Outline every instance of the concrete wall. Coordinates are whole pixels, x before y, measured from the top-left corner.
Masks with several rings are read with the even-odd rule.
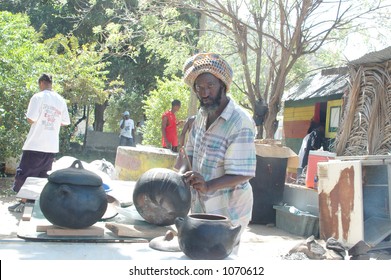
[[[115,151],[117,148],[119,144],[119,139],[120,141],[119,135],[115,133],[111,133],[95,131],[88,131],[87,136],[86,143],[86,147],[84,147],[88,150],[111,151]]]
[[[115,163],[115,169],[119,180],[132,181],[138,180],[141,175],[150,169],[155,168],[165,168],[172,169],[175,163],[177,157],[177,153],[174,153],[170,150],[166,149],[147,146],[138,145],[135,147],[118,146]]]

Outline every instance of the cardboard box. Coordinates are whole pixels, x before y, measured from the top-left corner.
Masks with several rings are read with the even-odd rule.
[[[292,150],[288,147],[279,145],[274,145],[259,143],[261,142],[257,141],[255,142],[256,146],[256,154],[263,157],[280,158],[287,158],[288,160],[287,164],[287,168],[292,168],[296,170],[298,168],[299,164],[299,158],[297,154]]]

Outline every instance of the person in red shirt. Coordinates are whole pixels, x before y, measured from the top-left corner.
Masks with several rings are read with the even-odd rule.
[[[170,149],[174,152],[178,152],[178,143],[177,126],[182,122],[176,120],[176,116],[175,113],[178,112],[181,106],[181,102],[178,100],[173,100],[171,104],[171,109],[163,113],[162,118],[162,123],[161,127],[162,135],[162,147],[165,148]]]

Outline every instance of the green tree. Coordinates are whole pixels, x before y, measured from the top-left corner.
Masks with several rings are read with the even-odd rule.
[[[347,30],[354,30],[360,19],[373,15],[389,6],[385,0],[381,0],[369,2],[364,0],[358,5],[356,0],[320,1],[301,0],[297,1],[257,1],[247,0],[243,1],[175,0],[164,0],[160,1],[142,1],[138,12],[140,21],[146,34],[145,46],[161,58],[167,60],[167,66],[166,73],[174,73],[180,69],[183,62],[189,54],[199,51],[213,51],[222,54],[233,66],[235,75],[232,90],[233,95],[239,96],[244,94],[247,98],[242,98],[242,105],[254,110],[257,100],[267,101],[269,110],[265,120],[266,138],[272,138],[276,128],[276,118],[284,91],[290,83],[292,78],[297,78],[293,74],[296,65],[299,65],[297,73],[302,72],[302,67],[305,63],[304,57],[310,57],[319,52],[322,47],[328,44],[332,44],[343,38]],[[183,20],[183,13],[193,14],[201,19],[205,17],[208,24],[195,26]],[[202,35],[199,40],[189,40],[189,33],[197,34],[198,30]],[[131,11],[125,15],[134,15]]]
[[[116,56],[111,56],[108,61],[112,62],[108,76],[110,80],[120,77],[124,82],[124,93],[116,95],[111,95],[108,101],[108,105],[104,113],[105,121],[104,131],[118,132],[118,122],[121,117],[121,114],[127,109],[130,113],[132,119],[136,122],[144,119],[143,101],[148,97],[150,91],[156,88],[156,79],[163,77],[163,72],[162,70],[164,66],[163,60],[158,60],[156,56],[148,57],[148,53],[145,48],[141,48],[140,53],[135,62],[131,57],[127,56],[120,57]]]
[[[41,36],[44,39],[52,38],[57,34],[68,34],[73,27],[74,22],[70,21],[70,16],[76,12],[75,7],[71,4],[77,1],[69,0],[71,1],[53,0],[0,0],[0,11],[8,11],[14,14],[19,13],[26,13],[29,17],[31,26],[35,28],[36,31],[42,30]],[[67,3],[65,5],[61,5],[62,1]]]
[[[77,38],[73,36],[64,36],[60,34],[52,38],[45,41],[45,45],[49,48],[54,70],[57,74],[57,80],[58,86],[57,91],[67,99],[72,109],[72,114],[75,119],[73,123],[77,126],[77,118],[87,119],[85,107],[90,108],[92,105],[95,109],[94,127],[97,119],[96,108],[100,106],[107,107],[107,100],[112,96],[123,93],[123,80],[113,80],[109,81],[107,77],[108,72],[107,68],[110,63],[104,60],[106,52],[96,51],[95,44],[88,44],[80,45]],[[101,122],[102,128],[97,130],[102,131],[104,120],[102,118]],[[71,127],[69,134],[73,132],[74,127]],[[83,116],[79,115],[82,110]]]
[[[111,1],[101,0],[49,0],[45,1],[39,0],[1,0],[0,5],[0,10],[25,13],[30,17],[31,25],[42,34],[42,38],[51,40],[57,36],[76,37],[80,45],[93,45],[95,50],[99,50],[106,53],[102,61],[108,62],[105,67],[106,73],[106,85],[119,79],[123,81],[124,95],[131,95],[126,98],[139,103],[133,105],[137,108],[141,108],[144,97],[148,95],[149,91],[156,87],[156,77],[162,77],[164,61],[159,60],[144,48],[142,42],[143,32],[138,30],[139,24],[133,19],[127,22],[126,26],[117,24],[122,19],[116,15],[126,10],[132,11],[139,1],[131,0],[115,0]],[[122,98],[111,98],[115,95],[109,94],[107,99],[95,104],[91,110],[92,119],[90,123],[94,123],[94,130],[111,130],[110,120],[117,118],[118,111],[112,110],[105,111],[109,103],[111,107],[121,107],[120,103],[115,105],[117,101],[121,103]],[[117,35],[118,32],[125,32],[129,36],[125,38]],[[82,88],[88,85],[80,80]]]
[[[44,71],[54,75],[54,89],[66,98],[68,102],[68,107],[71,111],[73,125],[79,117],[78,110],[86,106],[102,103],[111,95],[122,93],[122,82],[118,80],[108,81],[106,77],[108,63],[102,61],[105,53],[96,51],[93,44],[80,45],[77,39],[73,36],[66,37],[60,34],[42,43],[40,35],[31,26],[27,16],[20,14],[14,15],[8,12],[0,12],[0,141],[0,154],[3,159],[12,156],[16,156],[20,151],[29,127],[26,121],[25,114],[31,96],[38,91],[37,79]],[[62,150],[68,146],[73,126],[62,129],[61,146]]]
[[[292,70],[301,57],[309,56],[318,52],[325,45],[340,40],[339,32],[345,33],[348,29],[353,30],[354,25],[359,23],[359,19],[373,15],[377,12],[388,7],[387,1],[381,0],[369,3],[364,0],[361,5],[357,5],[356,1],[349,0],[327,1],[311,1],[307,0],[293,1],[219,1],[200,0],[196,1],[169,0],[167,1],[157,1],[162,4],[183,9],[191,10],[195,13],[200,13],[206,16],[209,23],[206,34],[209,40],[201,40],[200,44],[193,46],[194,49],[205,49],[222,53],[238,70],[239,75],[235,77],[233,90],[239,90],[247,96],[249,106],[254,109],[257,100],[265,100],[268,104],[268,112],[265,123],[266,137],[272,139],[276,129],[275,125],[285,87],[289,83],[288,78]]]
[[[37,79],[42,72],[51,72],[52,68],[50,63],[48,52],[45,46],[40,43],[40,34],[35,31],[30,25],[29,19],[26,15],[20,14],[13,15],[9,12],[0,12],[0,159],[4,159],[12,156],[16,156],[20,151],[29,127],[26,120],[25,115],[30,98],[38,88],[37,83]]]
[[[176,114],[177,120],[185,120],[187,116],[187,106],[190,96],[190,92],[188,88],[181,79],[174,77],[171,79],[164,79],[162,80],[158,79],[157,84],[157,89],[152,91],[149,96],[145,101],[144,107],[147,118],[143,131],[143,144],[161,147],[161,122],[163,113],[171,108],[171,102],[175,99],[181,100],[181,109]],[[180,133],[182,129],[178,128],[178,133]]]

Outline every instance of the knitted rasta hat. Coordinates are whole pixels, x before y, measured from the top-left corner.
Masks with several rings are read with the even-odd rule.
[[[217,54],[213,53],[198,53],[190,58],[185,62],[183,71],[184,73],[184,80],[186,84],[193,88],[196,78],[201,74],[206,73],[210,73],[222,81],[223,81],[226,86],[226,90],[228,93],[232,81],[233,73],[232,69],[227,62],[223,59]]]

